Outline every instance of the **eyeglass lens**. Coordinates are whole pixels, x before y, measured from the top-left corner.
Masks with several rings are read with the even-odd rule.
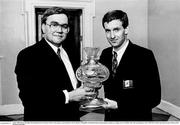
[[[50,27],[55,29],[60,27],[61,28],[65,30],[69,27],[68,24],[60,24],[57,22],[50,22],[52,23],[48,24]]]

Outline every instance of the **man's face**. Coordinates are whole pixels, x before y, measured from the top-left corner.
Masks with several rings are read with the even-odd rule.
[[[55,15],[51,15],[47,18],[46,22],[47,23],[42,25],[42,29],[44,34],[45,39],[47,40],[56,46],[60,46],[61,44],[66,38],[69,31],[68,22],[68,17],[64,14],[53,14]]]
[[[106,37],[111,46],[115,49],[117,49],[121,47],[121,46],[127,38],[127,34],[128,32],[127,28],[124,29],[122,25],[122,22],[119,20],[113,20],[108,23],[106,21],[104,24],[105,34],[106,32]]]

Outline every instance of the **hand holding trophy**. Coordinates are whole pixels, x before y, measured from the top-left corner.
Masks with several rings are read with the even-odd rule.
[[[109,75],[109,71],[105,66],[98,62],[99,57],[98,56],[99,48],[87,47],[84,48],[86,54],[86,58],[78,69],[77,68],[76,75],[77,79],[82,82],[84,87],[88,87],[93,89],[97,94],[98,92],[98,88],[99,90],[102,86],[102,82],[108,79]],[[95,96],[87,98],[87,99],[81,102],[80,110],[90,112],[88,111],[93,111],[97,109],[102,108],[102,105],[106,103],[103,99],[99,98],[98,99],[96,94]]]

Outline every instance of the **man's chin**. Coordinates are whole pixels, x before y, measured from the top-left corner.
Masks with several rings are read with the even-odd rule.
[[[65,40],[61,38],[60,38],[53,39],[56,41],[56,43],[60,43],[64,41]]]
[[[111,43],[111,44],[115,49],[118,45],[116,43]]]

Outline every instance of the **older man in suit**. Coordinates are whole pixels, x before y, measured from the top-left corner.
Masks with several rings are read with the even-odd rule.
[[[120,10],[114,10],[105,14],[103,18],[102,22],[108,42],[110,43],[111,47],[104,49],[101,55],[100,60],[101,63],[108,67],[111,72],[108,80],[104,82],[104,88],[107,104],[103,106],[107,109],[105,113],[105,120],[108,121],[152,121],[152,115],[151,110],[160,103],[161,97],[160,81],[158,69],[157,64],[153,55],[152,51],[134,44],[127,38],[128,30],[128,18],[126,13]]]
[[[16,67],[15,68],[15,72],[17,76],[18,86],[20,91],[19,95],[22,101],[24,108],[24,120],[27,121],[76,121],[80,120],[79,110],[79,106],[78,101],[79,101],[87,96],[95,94],[88,88],[81,87],[77,88],[77,81],[74,72],[79,64],[79,59],[77,59],[75,55],[68,54],[71,50],[63,46],[65,42],[68,33],[70,29],[68,23],[68,15],[65,9],[57,7],[53,7],[46,10],[42,18],[42,29],[44,37],[43,36],[42,40],[31,46],[24,49],[18,54]]]

